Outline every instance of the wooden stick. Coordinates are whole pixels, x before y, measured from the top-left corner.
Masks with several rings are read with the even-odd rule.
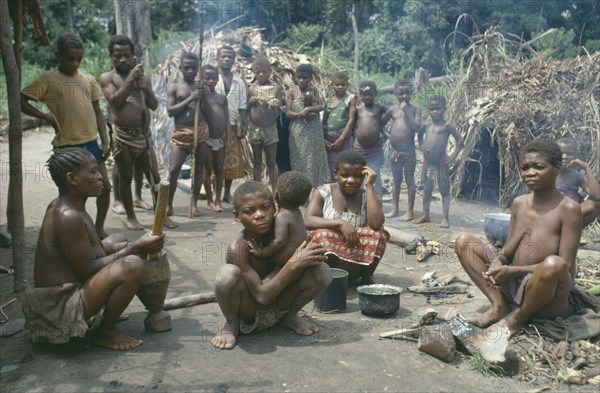
[[[163,308],[164,310],[168,310],[180,308],[202,304],[210,303],[216,301],[216,296],[212,293],[205,294],[197,294],[186,296],[169,299],[165,300]]]
[[[194,121],[194,143],[192,151],[191,183],[191,188],[189,206],[188,215],[189,219],[193,217],[193,212],[196,204],[195,195],[196,157],[196,151],[198,143],[198,131],[199,127],[200,105],[201,98],[196,101]],[[202,53],[202,49],[204,38],[204,14],[200,13],[199,41],[198,70],[197,79],[199,74],[201,81]]]
[[[151,234],[155,236],[160,236],[163,232],[163,227],[165,219],[165,215],[168,202],[168,196],[170,183],[166,180],[160,181],[157,202],[155,206],[155,214],[154,221]],[[147,254],[147,259],[153,259],[157,257],[159,253]]]

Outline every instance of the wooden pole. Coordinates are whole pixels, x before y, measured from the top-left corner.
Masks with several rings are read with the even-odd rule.
[[[163,227],[165,219],[165,215],[168,202],[168,196],[170,184],[167,180],[160,181],[157,201],[155,205],[155,215],[152,229],[151,234],[154,236],[160,236],[163,232]],[[156,258],[161,252],[146,255],[148,260]]]
[[[195,195],[196,159],[196,153],[198,142],[199,119],[201,106],[200,105],[201,97],[196,103],[194,122],[194,143],[192,151],[191,181],[191,188],[189,206],[188,215],[189,219],[193,217],[193,212],[196,204]],[[204,38],[204,14],[200,12],[199,24],[200,22],[199,33],[198,65],[198,70],[197,79],[201,80],[202,54],[202,50]]]

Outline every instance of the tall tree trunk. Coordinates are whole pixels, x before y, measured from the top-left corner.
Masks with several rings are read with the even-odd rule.
[[[152,40],[151,31],[150,12],[147,0],[114,0],[115,18],[117,34],[122,34],[129,37],[144,50],[148,49]]]
[[[11,203],[7,213],[7,220],[11,223],[12,249],[14,276],[14,292],[23,292],[27,287],[25,271],[25,240],[22,183],[23,183],[22,168],[22,132],[20,98],[20,78],[14,49],[12,45],[10,25],[7,18],[1,25],[0,32],[0,50],[6,81],[8,101],[9,117],[9,162],[10,172],[8,199]],[[8,0],[0,0],[0,15],[8,16]],[[21,24],[20,18],[16,18],[15,24]]]
[[[355,15],[356,9],[355,4],[352,4],[351,17],[352,25],[354,36],[354,80],[355,88],[358,89],[358,82],[359,74],[358,76],[359,64],[359,58],[360,60],[359,51],[359,34],[357,22],[356,17],[356,13]]]

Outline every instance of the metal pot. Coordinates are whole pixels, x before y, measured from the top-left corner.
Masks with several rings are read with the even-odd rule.
[[[396,286],[380,284],[373,284],[356,287],[359,294],[359,309],[365,314],[386,316],[394,313],[399,309],[401,288]]]
[[[496,247],[502,247],[506,241],[507,236],[510,222],[510,215],[503,213],[490,213],[488,214],[484,214],[484,232],[489,241]]]

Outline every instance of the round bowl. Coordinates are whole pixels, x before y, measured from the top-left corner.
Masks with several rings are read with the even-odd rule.
[[[510,221],[510,215],[503,213],[490,213],[488,214],[484,214],[484,232],[489,241],[496,247],[502,247],[504,244],[507,238]]]
[[[359,308],[364,314],[386,316],[394,313],[399,309],[401,288],[396,286],[381,284],[374,284],[372,285],[365,285],[357,287],[357,291],[359,294]]]

